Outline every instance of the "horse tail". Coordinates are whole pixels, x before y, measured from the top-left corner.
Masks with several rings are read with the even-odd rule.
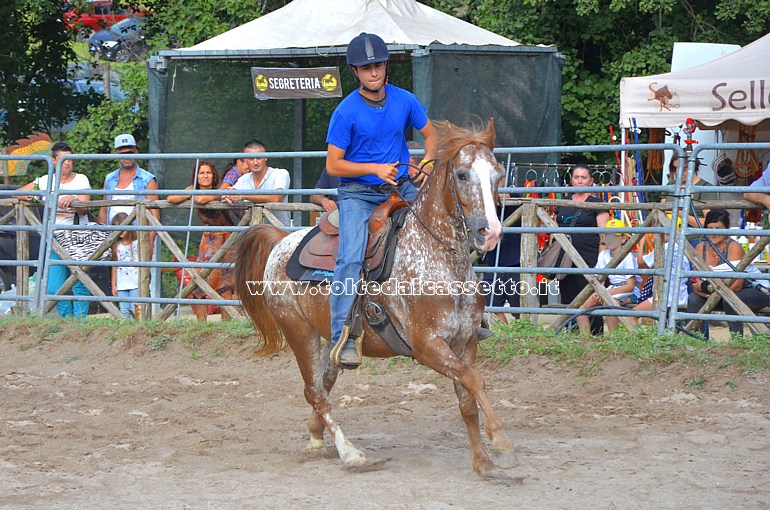
[[[266,302],[266,293],[263,283],[266,265],[270,254],[274,248],[289,233],[270,225],[256,225],[243,232],[237,246],[236,273],[236,289],[241,301],[244,311],[263,338],[263,346],[254,354],[260,358],[281,351],[285,346],[285,341],[279,327]]]

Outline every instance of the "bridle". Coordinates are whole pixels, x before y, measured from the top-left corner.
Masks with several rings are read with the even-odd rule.
[[[393,191],[404,202],[407,208],[414,216],[426,231],[445,248],[455,255],[459,253],[457,249],[450,246],[442,239],[424,222],[420,216],[416,214],[410,203],[403,196],[400,192],[397,186],[387,183],[380,186],[381,191]],[[454,175],[452,163],[459,152],[459,150],[447,163],[447,170],[453,197],[455,213],[460,219],[462,226],[462,233],[466,240],[469,238],[467,225],[465,216],[459,202]],[[433,162],[434,164],[440,160],[434,159],[424,162],[422,166],[414,165],[410,163],[404,163],[404,165],[414,168],[420,173],[428,177],[432,175],[422,169],[427,164]]]

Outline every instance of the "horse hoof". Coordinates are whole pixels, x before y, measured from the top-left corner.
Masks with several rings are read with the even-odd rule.
[[[491,451],[491,455],[493,463],[497,466],[503,469],[509,469],[515,467],[519,465],[519,460],[515,452],[511,449],[512,450],[498,451]]]
[[[366,457],[364,453],[355,449],[355,452],[350,452],[342,458],[343,465],[347,468],[352,468],[364,466],[366,463]]]
[[[372,461],[366,460],[363,464],[359,465],[345,465],[344,468],[347,472],[360,473],[378,471],[382,470],[387,463],[392,459],[386,458]]]
[[[523,483],[524,476],[514,476],[499,468],[498,467],[482,470],[479,474],[483,480],[510,485]]]
[[[306,447],[307,452],[308,451],[314,451],[323,450],[324,448],[324,443],[323,439],[319,439],[311,438],[308,443]]]

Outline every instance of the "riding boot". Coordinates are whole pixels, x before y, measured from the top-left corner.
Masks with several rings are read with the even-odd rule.
[[[477,330],[477,340],[480,341],[484,340],[494,335],[493,331],[489,330],[489,324],[486,318],[482,317],[481,323]]]
[[[332,348],[330,355],[330,359],[333,364],[348,369],[356,369],[362,362],[362,347],[363,335],[354,338],[350,338],[350,327],[345,325],[339,338]]]

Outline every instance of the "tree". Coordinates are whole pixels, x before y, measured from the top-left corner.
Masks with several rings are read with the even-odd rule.
[[[568,59],[563,71],[562,108],[562,136],[564,144],[605,144],[610,142],[608,127],[618,122],[619,106],[619,82],[622,77],[655,74],[669,71],[672,44],[677,41],[733,43],[744,45],[765,34],[770,28],[770,0],[720,0],[716,2],[701,0],[527,0],[437,0],[429,3],[439,9],[524,44],[555,44]]]
[[[672,46],[675,41],[711,42],[747,44],[770,30],[770,0],[609,0],[421,0],[428,5],[524,44],[555,44],[568,59],[563,71],[562,106],[562,138],[565,145],[609,144],[609,126],[618,123],[619,101],[619,82],[622,77],[668,72]],[[147,0],[139,3],[151,11],[148,32],[153,49],[193,45],[283,6],[288,0]],[[103,145],[106,132],[113,132],[118,126],[134,132],[146,129],[146,85],[143,91],[138,78],[134,102],[141,109],[128,116],[118,105],[102,105],[91,110],[93,126],[86,132],[78,130],[77,144],[85,137],[98,134]],[[33,0],[11,0],[11,4],[34,3]],[[82,147],[97,147],[96,143]],[[133,129],[126,121],[134,122]]]
[[[5,0],[0,7],[0,17],[5,25],[0,34],[0,123],[0,138],[7,143],[37,131],[53,132],[58,127],[84,114],[88,106],[99,101],[98,96],[78,94],[67,84],[67,64],[75,56],[70,44],[75,34],[67,29],[62,21],[63,3],[59,0]]]

